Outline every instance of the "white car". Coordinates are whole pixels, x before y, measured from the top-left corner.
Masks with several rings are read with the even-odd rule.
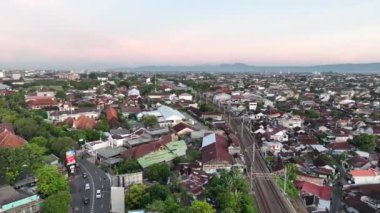
[[[97,190],[96,191],[96,198],[101,198],[101,190],[99,189]]]
[[[85,190],[89,190],[90,188],[90,187],[89,183],[86,183],[85,186]]]

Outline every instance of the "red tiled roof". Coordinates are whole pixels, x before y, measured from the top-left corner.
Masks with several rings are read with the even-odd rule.
[[[131,106],[126,106],[122,108],[122,111],[128,113],[134,113],[136,114],[141,112],[141,109],[138,105],[137,107]]]
[[[231,163],[232,159],[231,155],[228,153],[227,149],[227,145],[226,143],[216,142],[202,148],[202,160],[203,164],[207,163],[211,161],[220,161],[224,162]],[[218,139],[218,134],[216,134],[217,136]]]
[[[65,119],[64,122],[65,123],[70,127],[72,127],[74,123],[74,119],[71,117],[69,117]]]
[[[334,143],[331,145],[331,149],[336,150],[350,150],[354,147],[353,146],[346,142],[342,142],[340,143]]]
[[[143,144],[136,147],[132,149],[132,151],[125,152],[123,153],[123,157],[126,158],[126,159],[130,157],[131,154],[134,159],[137,159],[146,155],[159,149],[166,144],[172,141],[172,139],[171,135],[162,135],[158,141],[151,142],[147,144]]]
[[[83,115],[81,115],[78,119],[74,121],[74,124],[77,129],[87,129],[94,128],[96,126],[96,122],[95,120]]]
[[[141,145],[134,148],[133,155],[134,159],[137,159],[146,155],[152,152],[160,149],[164,144],[160,142],[156,141],[158,142],[153,142],[146,144]]]
[[[193,130],[195,130],[192,126],[186,123],[182,122],[181,122],[177,124],[172,127],[172,129],[173,129],[175,133],[177,133],[187,128]]]
[[[229,136],[229,137],[231,140],[231,145],[235,147],[239,147],[240,146],[239,141],[236,135],[235,135],[231,133]]]
[[[297,136],[297,141],[300,143],[305,145],[307,144],[311,145],[309,144],[319,144],[319,143],[316,137],[308,135],[301,135]]]
[[[269,135],[274,135],[281,131],[286,130],[284,127],[281,126],[273,128],[273,131],[269,133],[271,134]]]
[[[108,121],[112,121],[110,120],[114,119],[118,120],[118,114],[116,110],[117,109],[112,108],[114,107],[109,107],[106,111],[106,116]]]
[[[1,133],[6,130],[11,132],[14,133],[14,128],[12,124],[8,123],[1,123],[0,126],[0,133]]]
[[[0,147],[1,149],[8,148],[17,148],[23,146],[27,144],[27,141],[20,137],[14,134],[13,132],[5,130],[1,133],[0,134]]]
[[[37,106],[56,106],[58,104],[54,99],[53,97],[46,97],[44,96],[42,97],[27,101],[27,105],[30,107]]]
[[[7,95],[17,93],[15,91],[7,90],[0,90],[0,95]]]
[[[307,182],[303,182],[301,192],[312,194],[324,200],[330,200],[332,191],[332,187],[328,186],[322,186],[316,185],[312,183]]]
[[[376,171],[372,169],[367,169],[369,170],[351,170],[350,174],[354,177],[360,177],[373,176],[377,176],[377,175]]]
[[[376,134],[380,134],[380,126],[373,126],[372,129],[373,129],[373,133]]]

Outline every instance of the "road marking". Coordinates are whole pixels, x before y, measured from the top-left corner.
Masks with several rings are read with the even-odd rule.
[[[91,189],[92,188],[91,192],[92,190],[93,194],[92,192],[93,196],[93,198],[91,202],[90,200],[91,204],[91,212],[94,212],[95,196],[95,186],[94,181],[92,177],[88,171],[87,168],[86,168],[82,166],[81,167],[90,175],[88,175],[91,181],[92,185]]]
[[[103,202],[101,205],[101,209],[103,209]]]

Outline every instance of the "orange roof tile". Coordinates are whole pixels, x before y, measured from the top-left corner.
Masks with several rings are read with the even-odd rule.
[[[367,169],[369,170],[353,170],[350,172],[352,176],[360,177],[371,176],[377,176],[377,175],[376,171],[372,169]]]
[[[96,126],[96,122],[95,120],[83,115],[81,115],[78,119],[74,121],[74,124],[75,128],[80,129],[87,129],[94,128]]]
[[[108,121],[112,121],[110,120],[114,119],[118,120],[118,114],[116,110],[112,107],[109,107],[106,111],[106,116]]]
[[[17,148],[23,146],[27,144],[27,141],[11,132],[11,131],[6,130],[1,133],[0,134],[0,149],[11,148]]]

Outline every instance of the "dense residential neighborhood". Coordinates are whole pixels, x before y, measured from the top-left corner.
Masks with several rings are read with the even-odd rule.
[[[278,208],[278,212],[377,212],[380,205],[380,75],[376,74],[300,73],[167,73],[99,71],[95,72],[51,71],[47,70],[25,71],[2,71],[0,111],[0,212],[198,212],[264,212]]]

